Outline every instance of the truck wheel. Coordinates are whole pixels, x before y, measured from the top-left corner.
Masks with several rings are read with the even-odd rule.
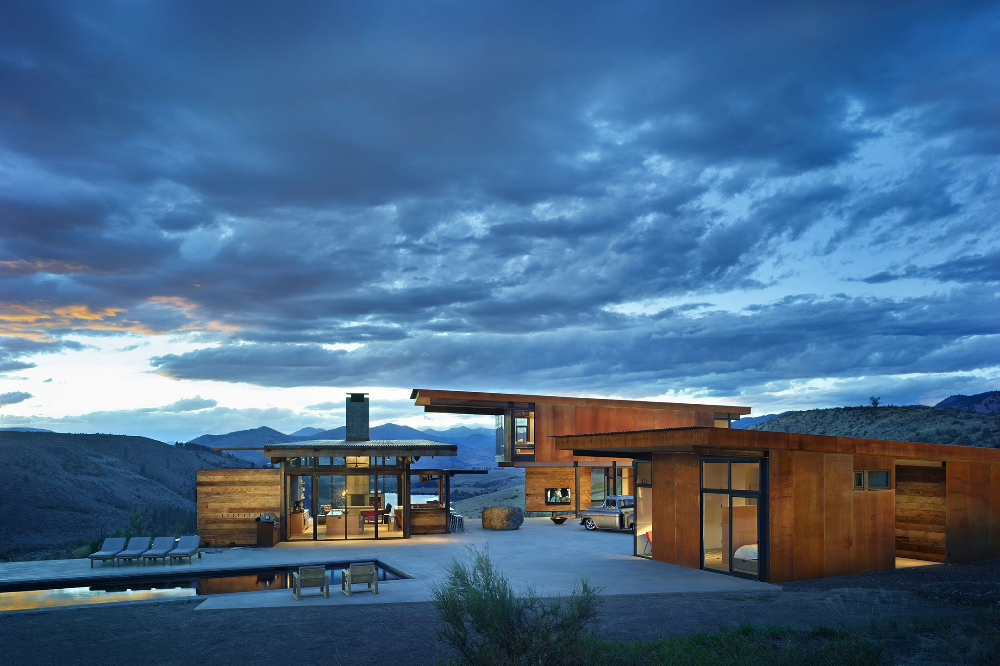
[[[588,530],[595,530],[597,527],[595,523],[592,518],[588,517],[584,519],[584,527]]]

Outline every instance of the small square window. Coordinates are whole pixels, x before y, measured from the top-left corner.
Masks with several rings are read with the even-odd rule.
[[[854,490],[864,490],[864,471],[854,471]]]
[[[867,470],[867,487],[869,490],[888,489],[890,488],[890,472],[887,470]]]

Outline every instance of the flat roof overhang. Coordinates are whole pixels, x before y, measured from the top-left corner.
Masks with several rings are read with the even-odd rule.
[[[390,456],[403,457],[430,456],[457,456],[457,445],[423,440],[310,440],[308,441],[265,445],[253,447],[216,447],[212,450],[252,450],[263,451],[264,455],[274,458],[287,458],[317,456],[325,457],[346,456]]]
[[[554,436],[556,450],[570,450],[576,456],[615,457],[639,457],[658,452],[689,452],[710,453],[714,450],[739,451],[764,451],[779,450],[878,456],[906,460],[976,462],[1000,464],[1000,450],[990,448],[832,436],[815,435],[696,426],[692,427],[623,432]]]
[[[673,410],[690,410],[728,414],[735,417],[751,414],[751,408],[741,406],[662,402],[641,400],[629,400],[519,394],[423,389],[413,389],[410,396],[416,406],[423,406],[426,412],[491,415],[501,415],[508,409],[533,409],[536,403],[570,404],[580,406],[590,406],[612,408],[631,408],[640,407]]]

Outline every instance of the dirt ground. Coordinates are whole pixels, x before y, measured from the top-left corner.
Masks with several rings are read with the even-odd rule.
[[[404,664],[411,666],[439,663],[451,656],[447,647],[437,641],[437,613],[430,604],[383,604],[362,606],[196,611],[197,603],[130,604],[0,615],[0,640],[4,653],[2,662],[13,664],[107,664],[112,663],[213,664],[238,662],[353,665],[361,663]],[[906,590],[842,587],[830,589],[812,589],[743,593],[605,596],[597,636],[616,640],[654,639],[663,635],[681,635],[743,623],[776,624],[804,629],[916,616],[952,618],[972,610],[961,606],[925,600]]]

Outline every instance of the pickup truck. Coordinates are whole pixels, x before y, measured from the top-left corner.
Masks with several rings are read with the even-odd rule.
[[[588,530],[602,529],[625,530],[634,530],[635,518],[635,505],[633,496],[617,495],[607,497],[602,506],[595,506],[580,512],[581,524]]]

